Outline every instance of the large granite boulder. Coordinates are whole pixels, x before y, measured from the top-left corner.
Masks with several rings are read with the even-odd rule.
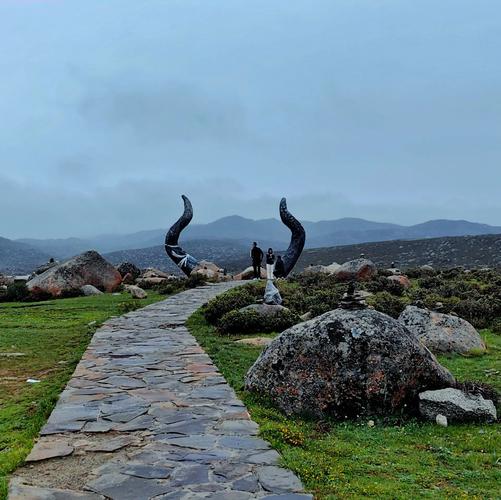
[[[323,418],[330,416],[338,418],[355,418],[360,415],[377,414],[386,415],[397,412],[417,409],[417,395],[425,390],[448,387],[455,383],[454,378],[417,339],[401,323],[386,315],[370,309],[353,310],[337,309],[312,320],[293,326],[280,335],[265,349],[246,375],[246,389],[267,396],[288,415],[295,414]]]
[[[121,277],[119,272],[96,251],[89,251],[49,269],[40,275],[36,276],[27,283],[28,289],[34,293],[42,292],[49,293],[55,297],[80,293],[81,288],[85,285],[92,285],[97,288],[109,292],[114,291],[121,283]]]
[[[448,388],[440,390],[426,391],[419,395],[419,409],[422,417],[428,420],[435,421],[438,414],[446,417],[448,422],[464,423],[473,422],[495,422],[497,418],[496,408],[493,401],[484,399],[480,394],[468,394],[456,388]]]
[[[371,261],[365,258],[355,259],[356,260],[349,261],[334,269],[332,273],[339,281],[347,282],[350,281],[366,281],[377,275],[377,266]]]
[[[399,321],[404,325],[427,347],[433,352],[438,353],[457,353],[464,354],[470,352],[472,349],[484,351],[486,347],[479,334],[473,326],[465,320],[456,316],[441,313],[408,305],[399,317]]]

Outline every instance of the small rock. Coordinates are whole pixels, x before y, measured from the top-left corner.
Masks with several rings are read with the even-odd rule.
[[[147,296],[147,292],[138,286],[134,285],[125,285],[125,289],[129,292],[134,299],[146,299],[148,295]]]
[[[236,343],[243,344],[255,347],[262,347],[267,346],[271,343],[273,339],[272,338],[262,337],[253,337],[251,338],[247,338],[241,339],[236,341]]]
[[[80,290],[85,296],[94,296],[103,294],[104,293],[95,287],[95,286],[87,284],[87,285],[82,286]]]
[[[443,427],[447,427],[448,425],[447,417],[441,414],[438,414],[436,417],[436,423],[441,426]]]

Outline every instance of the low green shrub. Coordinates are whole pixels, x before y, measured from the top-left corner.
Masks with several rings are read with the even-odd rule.
[[[246,286],[244,287],[238,287],[216,297],[208,302],[204,309],[204,315],[207,321],[212,325],[216,325],[223,316],[231,311],[240,309],[255,302],[255,296],[251,293],[251,289]]]
[[[300,320],[298,315],[288,310],[284,310],[275,315],[261,315],[257,312],[253,310],[248,310],[242,311],[236,310],[232,310],[223,315],[219,321],[217,329],[220,333],[228,335],[233,334],[249,334],[262,333],[281,332],[299,322]]]
[[[8,285],[4,295],[3,295],[2,299],[6,302],[25,301],[29,300],[30,296],[30,292],[25,282],[15,282]]]
[[[171,295],[180,291],[184,290],[183,280],[167,280],[163,282],[158,284],[157,284],[152,287],[155,291],[162,295]]]
[[[408,304],[408,300],[404,298],[397,297],[388,292],[384,291],[385,292],[379,292],[368,298],[367,302],[371,305],[378,311],[388,315],[394,318],[398,318],[401,313],[405,308]]]
[[[207,278],[206,278],[200,274],[195,273],[191,275],[183,281],[184,288],[186,289],[190,289],[205,285],[207,281]]]

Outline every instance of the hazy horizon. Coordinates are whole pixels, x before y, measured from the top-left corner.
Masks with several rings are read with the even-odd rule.
[[[195,208],[194,223],[205,223],[233,214],[253,219],[277,218],[279,198],[286,195],[291,211],[301,220],[328,220],[350,217],[407,225],[438,219],[465,220],[501,226],[501,69],[498,61],[501,50],[501,4],[493,0],[445,0],[441,2],[404,0],[290,1],[181,0],[140,2],[121,0],[73,2],[66,0],[2,0],[0,7],[0,190],[0,236],[11,238],[87,237],[107,233],[123,234],[169,226],[182,212],[181,192],[189,195]]]

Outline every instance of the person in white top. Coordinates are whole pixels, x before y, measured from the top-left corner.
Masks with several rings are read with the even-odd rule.
[[[266,255],[266,261],[267,279],[271,281],[274,277],[275,256],[272,248],[269,248]]]

